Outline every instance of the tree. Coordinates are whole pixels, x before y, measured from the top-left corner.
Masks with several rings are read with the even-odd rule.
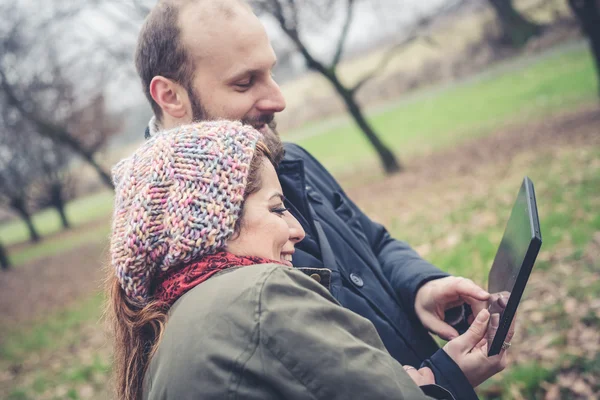
[[[65,209],[67,202],[74,197],[74,193],[73,176],[69,167],[69,163],[71,159],[71,153],[65,148],[60,146],[44,137],[39,137],[33,147],[38,173],[34,185],[33,199],[38,209],[43,209],[47,207],[51,207],[55,209],[59,215],[63,229],[71,228]]]
[[[370,76],[365,77],[352,87],[348,87],[342,83],[338,75],[337,68],[342,58],[344,47],[352,21],[356,2],[352,0],[347,0],[345,6],[345,18],[338,37],[334,55],[331,61],[328,65],[318,60],[308,48],[301,36],[300,28],[301,22],[299,4],[294,0],[258,0],[251,2],[259,13],[266,13],[272,16],[278,23],[281,29],[291,40],[305,59],[308,67],[322,74],[333,86],[342,99],[348,111],[367,138],[379,156],[385,172],[389,174],[401,171],[401,166],[392,152],[379,138],[370,124],[364,116],[360,106],[356,100],[356,94],[362,85],[367,82]],[[315,18],[320,14],[330,14],[330,10],[335,6],[335,1],[324,2],[316,0],[301,3],[305,9],[311,9],[314,13],[309,18]]]
[[[96,114],[102,113],[103,117],[107,117],[102,91],[103,83],[103,65],[95,58],[86,56],[83,49],[74,60],[65,60],[63,55],[45,33],[50,36],[50,25],[80,11],[82,6],[65,9],[60,9],[41,21],[31,18],[35,14],[22,9],[18,2],[10,3],[4,7],[3,15],[11,15],[11,19],[4,19],[0,26],[0,96],[4,97],[6,105],[19,112],[21,116],[31,124],[40,135],[69,148],[95,170],[106,185],[112,188],[112,181],[110,175],[97,161],[95,155],[116,130],[112,125],[110,129],[85,128],[73,131],[73,120],[77,120],[81,114],[93,109]],[[73,76],[77,74],[71,70],[65,73],[64,67],[83,63],[77,70],[80,77],[88,80],[88,86],[92,89],[91,93],[74,83]],[[34,37],[29,32],[36,32]],[[96,116],[95,121],[102,120]]]
[[[259,15],[270,15],[278,24],[280,28],[293,43],[304,58],[308,67],[324,76],[332,85],[341,98],[355,122],[378,154],[385,172],[389,174],[400,171],[402,167],[393,153],[381,140],[371,125],[365,117],[361,108],[356,99],[357,93],[363,86],[377,75],[391,60],[398,51],[419,38],[419,32],[431,24],[435,16],[456,7],[463,2],[459,0],[447,2],[442,8],[434,11],[431,15],[418,19],[405,37],[389,48],[388,52],[383,56],[378,65],[352,85],[343,84],[338,73],[338,67],[343,55],[346,42],[353,20],[356,7],[360,0],[307,0],[300,2],[293,0],[251,0],[250,2]],[[336,36],[335,45],[331,59],[327,62],[319,60],[315,52],[310,50],[303,35],[307,32],[313,33],[320,28],[331,26],[332,16],[342,10],[340,29]]]
[[[5,248],[1,242],[0,244],[0,269],[6,270],[10,268],[11,264],[6,251]]]
[[[502,32],[502,42],[516,48],[522,47],[530,38],[540,34],[542,30],[542,26],[529,20],[517,11],[514,7],[513,0],[489,0],[499,20]]]
[[[600,0],[568,0],[570,7],[580,22],[582,31],[587,37],[590,43],[590,47],[594,58],[598,77],[598,90],[600,96]]]
[[[16,212],[26,225],[32,242],[38,242],[40,237],[32,221],[32,213],[30,209],[30,192],[32,183],[35,178],[35,167],[29,158],[32,133],[24,122],[14,111],[0,104],[0,203]]]

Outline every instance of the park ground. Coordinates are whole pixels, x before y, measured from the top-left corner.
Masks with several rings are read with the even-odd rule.
[[[535,183],[544,244],[520,309],[518,329],[510,351],[511,367],[478,389],[483,399],[597,399],[600,395],[600,197],[600,112],[593,64],[585,46],[576,43],[531,60],[519,60],[513,65],[454,86],[419,94],[369,113],[369,119],[400,158],[407,171],[386,178],[362,137],[348,121],[330,124],[317,135],[291,134],[291,138],[309,149],[337,176],[355,202],[374,219],[386,225],[394,236],[407,241],[424,257],[452,274],[467,276],[483,286],[522,177],[528,175]],[[102,192],[70,203],[68,212],[76,227],[68,231],[58,231],[58,219],[49,211],[34,217],[46,240],[36,245],[27,245],[25,229],[16,221],[0,226],[0,235],[8,248],[14,267],[0,275],[0,399],[109,399],[110,346],[102,324],[102,280],[106,269],[112,194]]]

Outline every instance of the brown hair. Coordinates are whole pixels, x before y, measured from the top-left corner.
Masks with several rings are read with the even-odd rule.
[[[179,12],[182,2],[172,1],[161,1],[152,9],[143,26],[140,33],[135,54],[135,63],[137,72],[141,79],[144,92],[158,120],[162,119],[162,109],[154,100],[150,93],[150,83],[155,76],[162,76],[180,84],[189,92],[192,87],[195,67],[194,62],[180,39]]]
[[[167,320],[168,307],[156,300],[144,305],[139,304],[126,296],[112,268],[109,269],[107,281],[107,287],[108,297],[105,315],[113,336],[114,344],[113,360],[116,397],[121,400],[140,400],[143,392],[143,382],[146,371],[152,357],[156,351],[163,335]],[[262,141],[258,141],[250,166],[244,198],[261,189],[260,168],[264,159],[268,160],[276,167],[276,160],[281,160],[283,156],[283,147],[279,144],[271,148]],[[235,231],[239,232],[241,217],[237,221]]]

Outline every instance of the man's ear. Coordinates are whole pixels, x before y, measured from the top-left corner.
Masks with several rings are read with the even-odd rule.
[[[160,76],[155,76],[150,83],[150,93],[155,102],[160,106],[164,113],[168,114],[172,117],[178,119],[185,117],[187,110],[186,104],[187,98],[187,94],[180,85],[167,78]]]

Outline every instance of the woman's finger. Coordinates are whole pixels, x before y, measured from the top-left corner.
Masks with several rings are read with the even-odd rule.
[[[422,378],[422,382],[421,385],[430,384],[435,384],[435,377],[431,369],[427,367],[424,367],[418,370],[418,371]]]

